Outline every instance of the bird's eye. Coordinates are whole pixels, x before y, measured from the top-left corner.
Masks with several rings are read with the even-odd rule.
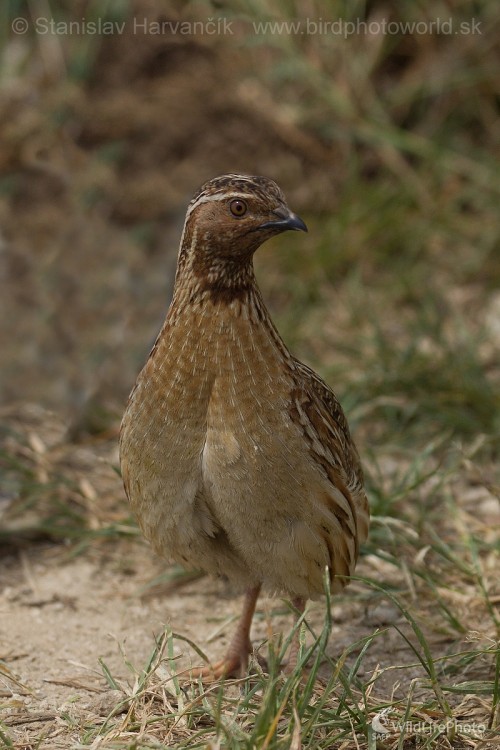
[[[247,206],[245,202],[241,200],[233,200],[230,204],[230,209],[233,216],[238,217],[242,217],[247,211]]]

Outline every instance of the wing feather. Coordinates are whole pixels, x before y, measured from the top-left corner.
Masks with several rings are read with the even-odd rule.
[[[301,384],[293,390],[291,415],[293,420],[300,425],[306,438],[311,455],[329,481],[330,486],[320,499],[325,511],[319,533],[324,540],[330,556],[330,568],[333,576],[346,576],[353,573],[359,551],[359,546],[367,537],[369,522],[368,502],[364,488],[363,474],[358,452],[352,439],[346,418],[338,399],[326,383],[311,369],[296,359],[294,363],[300,376],[296,381]],[[336,523],[328,522],[329,513],[335,518]]]

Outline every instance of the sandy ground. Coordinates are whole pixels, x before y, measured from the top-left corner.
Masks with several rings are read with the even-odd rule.
[[[169,589],[150,586],[167,567],[136,534],[105,540],[97,532],[112,526],[126,528],[128,510],[120,479],[114,469],[117,459],[116,439],[85,446],[65,442],[65,428],[57,416],[37,407],[24,406],[1,414],[7,426],[1,448],[12,456],[4,474],[4,508],[0,576],[0,701],[2,721],[18,747],[73,748],[82,743],[86,727],[99,725],[132,689],[137,674],[145,667],[156,643],[154,636],[163,633],[165,626],[195,642],[213,661],[222,656],[240,609],[240,598],[222,582],[201,577]],[[347,597],[334,604],[330,652],[334,656],[379,624],[394,622],[400,615],[389,606],[374,602],[362,602],[360,584],[352,584]],[[58,496],[69,514],[84,506],[87,525],[96,532],[82,551],[77,543],[57,544],[40,535],[40,517],[52,510]],[[289,630],[293,617],[281,599],[260,598],[252,630],[253,644],[266,657],[266,639]],[[175,640],[175,652],[179,669],[200,663],[200,658],[183,640]],[[402,647],[389,630],[365,665],[365,670],[374,668],[384,652]],[[15,462],[20,461],[38,503],[23,508],[23,476]],[[324,615],[324,603],[312,603],[307,621],[319,633]],[[122,691],[114,691],[104,676],[103,662]],[[365,560],[359,570],[369,573],[369,565]]]
[[[202,577],[174,586],[156,582],[168,565],[156,558],[128,522],[129,513],[120,479],[115,469],[118,461],[116,435],[79,445],[66,440],[66,429],[60,418],[42,408],[25,405],[3,411],[0,453],[3,462],[0,540],[0,718],[17,748],[76,748],[90,743],[84,741],[131,692],[138,674],[144,669],[165,626],[196,643],[213,662],[222,656],[239,612],[240,600],[223,582]],[[414,642],[415,637],[396,606],[357,580],[332,605],[333,626],[327,654],[335,659],[359,640],[381,629],[363,659],[359,676],[365,680],[382,667],[375,689],[379,695],[405,695],[412,678],[424,676],[421,669],[410,666],[416,657],[392,625],[396,625]],[[260,656],[267,657],[267,640],[290,629],[292,616],[282,599],[260,598],[252,627],[252,641]],[[435,655],[466,648],[467,636],[462,640],[448,630],[432,626],[436,605],[425,585],[419,593],[417,613]],[[483,602],[475,595],[443,590],[463,612],[464,621],[476,640],[489,632]],[[374,554],[362,556],[356,574],[405,590],[404,573]],[[54,532],[58,502],[66,513],[61,516],[70,529],[73,515],[78,532],[73,542],[56,543],[43,532],[44,525]],[[200,664],[200,657],[181,639],[174,640],[177,670]],[[498,520],[498,509],[491,498],[479,498],[477,491],[472,499],[476,515],[487,515],[492,530]],[[308,609],[308,623],[319,634],[324,616],[324,602],[315,602]],[[485,679],[484,673],[469,669],[467,679]],[[120,690],[116,691],[105,678],[103,663]],[[354,647],[346,665],[358,655],[360,646]],[[325,662],[321,676],[328,678],[329,668]],[[389,669],[394,665],[407,665],[403,671]]]
[[[204,578],[188,584],[165,596],[141,597],[139,593],[144,582],[159,572],[147,548],[134,543],[132,555],[128,544],[126,570],[121,553],[105,560],[99,555],[83,555],[68,561],[67,554],[52,546],[33,547],[4,558],[0,579],[0,619],[1,641],[0,694],[4,708],[2,717],[19,746],[44,736],[41,747],[70,748],[81,742],[83,727],[90,722],[99,723],[125,696],[106,684],[100,662],[104,662],[117,682],[127,692],[133,685],[135,675],[126,662],[130,662],[138,672],[144,667],[154,647],[154,634],[160,634],[166,625],[194,641],[214,659],[222,654],[239,608],[239,598],[230,595],[223,583]],[[344,646],[375,617],[394,617],[393,611],[376,611],[367,619],[357,606],[334,607],[335,622],[331,646],[332,653]],[[254,644],[262,643],[272,633],[289,628],[291,618],[281,601],[263,598],[259,604],[252,633]],[[180,666],[199,663],[199,659],[183,642],[177,642],[177,655],[181,655]],[[321,624],[322,603],[311,606],[310,623],[318,628]]]
[[[167,626],[198,644],[214,661],[222,655],[241,603],[222,583],[203,578],[155,596],[141,594],[165,567],[127,526],[127,534],[105,541],[106,529],[126,524],[129,512],[117,473],[116,428],[126,396],[165,316],[185,208],[194,190],[209,176],[235,170],[268,174],[284,186],[293,209],[317,216],[316,238],[321,237],[321,215],[332,216],[354,162],[361,158],[369,181],[388,166],[375,150],[361,156],[356,138],[351,138],[351,115],[338,125],[349,137],[323,142],[300,125],[299,113],[274,100],[267,82],[253,79],[248,51],[210,38],[166,38],[127,33],[107,39],[95,49],[95,72],[82,86],[60,73],[39,77],[27,68],[25,76],[8,81],[0,96],[0,166],[10,177],[0,198],[0,276],[4,282],[0,302],[0,347],[3,361],[0,422],[0,720],[16,748],[67,749],[86,745],[86,728],[98,726],[131,688],[154,648],[154,636]],[[334,602],[330,654],[335,657],[356,640],[387,626],[362,661],[365,677],[377,668],[416,661],[392,625],[408,630],[397,609],[356,583],[341,600]],[[435,654],[468,648],[467,638],[489,645],[491,627],[479,593],[458,583],[439,593],[458,612],[466,630],[463,640],[437,628],[430,635]],[[489,477],[467,468],[451,487],[478,538],[493,538],[500,519]],[[274,633],[287,632],[292,618],[280,600],[260,600],[251,636],[257,647]],[[445,69],[453,58],[447,48],[434,59],[422,35],[423,54],[408,54],[402,76],[419,80],[431,61],[434,70]],[[42,523],[49,524],[58,502],[67,510],[66,523],[75,513],[76,538],[57,544],[50,534],[30,533]],[[362,559],[357,572],[401,589],[401,572],[373,557]],[[330,312],[318,311],[322,326],[336,329],[344,324],[342,294],[332,286]],[[405,687],[417,673],[409,667],[402,672],[386,672],[376,684],[389,697],[397,680]],[[429,625],[437,607],[430,591],[421,586],[418,615]],[[138,0],[133,4],[140,18],[165,13],[165,0]],[[484,564],[493,602],[498,604],[496,559]],[[200,661],[182,640],[175,641],[180,667]],[[9,406],[15,400],[48,404],[64,417],[24,405],[18,412]],[[497,339],[500,297],[491,297],[489,326]],[[322,624],[323,604],[312,604],[308,621],[318,630]],[[277,309],[287,301],[278,275],[273,292]],[[330,356],[313,334],[306,344],[322,358]],[[123,690],[114,691],[105,679],[101,659]],[[382,450],[378,460],[389,478],[394,469]],[[463,303],[457,307],[465,320],[478,303]],[[451,97],[440,109],[462,112]],[[358,226],[346,238],[356,252]],[[370,252],[356,258],[363,275]],[[469,669],[463,679],[492,677]],[[494,355],[484,353],[493,375],[497,368]],[[443,198],[454,194],[457,179],[453,176]],[[79,546],[87,531],[95,532],[82,552]],[[422,546],[418,551],[423,565],[432,555]],[[263,58],[267,71],[276,59],[267,52]],[[340,83],[350,83],[340,65]],[[490,123],[490,107],[484,107],[484,121]],[[473,290],[471,300],[489,295]],[[487,212],[480,226],[488,231]],[[312,112],[312,124],[324,117]]]

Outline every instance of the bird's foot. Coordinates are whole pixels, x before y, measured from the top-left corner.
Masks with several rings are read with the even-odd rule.
[[[203,682],[212,682],[221,679],[232,677],[243,677],[246,673],[248,666],[248,657],[251,650],[249,643],[239,648],[230,648],[224,658],[212,665],[201,667],[195,667],[186,671],[192,681],[199,680]]]
[[[205,682],[211,682],[228,677],[241,677],[245,675],[248,667],[248,657],[252,650],[249,634],[253,614],[261,586],[257,584],[246,591],[242,614],[225,657],[220,661],[213,665],[186,670],[185,674],[189,674],[191,680],[201,680]]]
[[[200,680],[203,682],[211,682],[230,677],[240,677],[244,673],[244,669],[239,659],[233,658],[225,658],[214,664],[203,667],[198,667],[188,670],[190,681]]]

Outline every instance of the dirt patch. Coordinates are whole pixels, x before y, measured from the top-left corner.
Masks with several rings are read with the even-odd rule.
[[[167,628],[196,643],[212,660],[222,657],[240,608],[240,599],[221,582],[204,577],[179,585],[155,583],[159,575],[167,571],[128,523],[128,512],[119,477],[114,470],[117,462],[116,440],[99,440],[84,446],[68,443],[64,425],[52,413],[26,406],[3,413],[4,431],[2,450],[5,473],[2,561],[0,576],[1,688],[2,720],[17,744],[60,749],[79,746],[89,724],[99,727],[112,712],[125,711],[137,680],[145,670],[157,637]],[[412,698],[426,701],[425,672],[415,655],[419,640],[395,602],[356,580],[333,604],[331,638],[326,652],[335,662],[346,653],[345,668],[352,668],[368,638],[373,640],[357,672],[357,677],[368,682],[377,675],[375,693],[405,701],[411,681],[419,679]],[[487,643],[492,634],[484,604],[471,585],[456,591],[442,588],[439,600],[458,613],[467,630],[461,637],[436,619],[436,602],[430,589],[423,583],[414,599],[430,647],[436,656],[469,650],[474,643]],[[269,640],[288,633],[293,619],[286,605],[277,599],[260,598],[252,630],[252,642],[262,658],[267,656]],[[405,570],[372,554],[362,558],[356,574],[377,581],[389,590],[405,591]],[[463,495],[464,512],[473,505],[476,523],[487,524],[493,534],[499,511],[487,493],[476,488]],[[81,512],[87,529],[79,547],[52,544],[42,536],[72,534],[72,515]],[[201,659],[184,640],[174,640],[177,670],[200,664]],[[320,633],[325,613],[323,601],[310,604],[307,620],[313,631]],[[473,662],[467,669],[467,681],[486,680],[490,668]],[[21,511],[20,501],[27,482],[38,503]],[[327,682],[333,669],[325,663],[320,669],[320,677]],[[54,495],[65,505],[58,517],[54,510]],[[399,554],[409,562],[414,553],[402,546]],[[473,701],[465,710],[479,715],[480,704]],[[493,570],[493,557],[484,560],[484,571]],[[425,544],[415,551],[425,560]]]
[[[293,342],[300,327],[301,346],[341,383],[350,383],[351,367],[383,381],[380,393],[357,404],[348,392],[376,515],[357,574],[373,583],[354,582],[332,605],[333,629],[326,655],[356,670],[366,689],[368,725],[388,703],[398,712],[412,694],[417,720],[435,718],[423,651],[409,617],[416,616],[456,717],[483,725],[494,722],[495,642],[498,649],[498,486],[491,400],[485,399],[486,417],[452,444],[446,431],[435,440],[421,412],[427,394],[437,413],[443,393],[434,394],[442,321],[455,324],[444,332],[452,355],[440,369],[452,372],[467,352],[467,336],[480,344],[479,366],[451,392],[448,409],[458,423],[462,412],[480,413],[481,383],[485,394],[498,380],[498,295],[490,294],[499,273],[492,259],[497,223],[482,149],[492,145],[496,42],[492,25],[483,21],[482,36],[403,35],[385,52],[382,36],[351,38],[352,46],[333,45],[325,38],[294,40],[288,56],[277,53],[276,37],[250,52],[247,39],[125,33],[92,40],[82,49],[74,38],[60,41],[61,49],[29,36],[7,41],[8,55],[25,55],[26,64],[4,79],[0,97],[0,278],[0,348],[2,355],[0,469],[0,707],[2,724],[18,748],[73,748],[102,742],[96,733],[111,712],[124,710],[164,626],[195,642],[213,660],[223,654],[241,603],[222,583],[203,578],[173,586],[173,570],[154,558],[131,521],[117,470],[117,428],[126,397],[163,320],[172,286],[176,255],[186,204],[202,180],[227,171],[262,173],[277,179],[297,212],[309,212],[319,231],[299,262],[289,251],[290,277],[283,284],[283,266],[267,265],[278,309],[288,308],[280,329]],[[260,655],[266,656],[269,640],[289,630],[291,617],[281,600],[261,599],[251,635]],[[415,372],[407,372],[409,396],[396,380],[405,360],[377,339],[384,331],[410,354],[415,340],[431,365],[414,391]],[[130,13],[154,20],[168,11],[161,0],[135,0]],[[133,709],[145,726],[165,686],[137,698]],[[106,746],[128,747],[143,731],[123,721]],[[178,669],[200,663],[200,657],[181,639],[173,641]],[[315,633],[321,632],[325,605],[312,604],[307,619]],[[384,262],[359,286],[368,259],[377,252]],[[409,269],[424,254],[428,262],[413,278],[397,262],[400,255]],[[417,309],[430,310],[436,309],[423,339]],[[185,4],[167,4],[173,20],[186,12]],[[88,5],[81,1],[66,12],[83,16]],[[167,731],[161,714],[152,744]],[[336,283],[346,268],[354,270],[346,285]],[[436,287],[436,300],[420,295],[428,285]],[[408,610],[407,617],[390,597],[393,591]],[[476,383],[466,401],[459,387]],[[413,441],[411,429],[417,421],[423,430]],[[467,56],[462,70],[457,43]],[[478,744],[461,739],[456,748]]]

